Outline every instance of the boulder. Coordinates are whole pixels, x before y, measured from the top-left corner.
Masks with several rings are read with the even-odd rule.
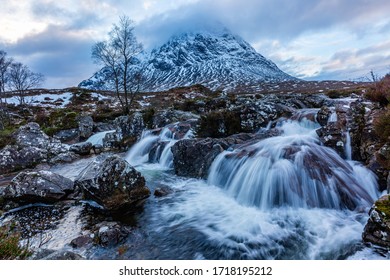
[[[50,159],[49,161],[51,164],[64,163],[69,163],[74,161],[80,157],[75,153],[71,151],[67,151],[69,152],[62,153]]]
[[[76,180],[75,182],[76,186],[81,188],[85,197],[96,202],[112,213],[119,213],[122,211],[130,211],[134,210],[143,203],[146,198],[149,197],[150,193],[149,189],[145,186],[145,180],[142,175],[123,159],[117,156],[110,156],[103,161],[103,157],[99,157],[84,169]]]
[[[102,141],[103,143],[103,147],[107,149],[111,149],[118,148],[120,147],[120,143],[121,137],[117,132],[109,132],[111,133],[106,133]]]
[[[375,202],[369,213],[370,216],[366,225],[362,236],[364,241],[383,247],[390,249],[390,195],[383,195],[379,200]]]
[[[98,229],[99,227],[97,234],[97,240],[100,245],[106,247],[113,246],[118,244],[122,241],[128,236],[129,232],[127,229],[116,222],[103,222],[97,225]]]
[[[69,143],[78,141],[80,136],[79,130],[75,128],[71,129],[62,130],[58,132],[53,136],[58,139],[62,142]]]
[[[163,197],[168,195],[174,192],[175,191],[171,188],[167,186],[160,186],[162,187],[157,187],[154,192],[154,196],[157,197]]]
[[[71,241],[70,244],[73,248],[82,248],[89,247],[93,245],[93,238],[91,237],[92,236],[87,234],[85,235],[79,236]]]
[[[226,138],[217,139],[213,138],[193,139],[186,139],[180,140],[172,146],[173,160],[175,173],[180,176],[199,178],[206,178],[210,167],[215,158],[222,152],[232,146],[240,144],[247,143],[254,141],[258,141],[265,138],[276,135],[276,131],[267,131],[261,134],[253,134],[243,133],[230,136]]]
[[[49,249],[45,249],[39,248],[39,249],[35,251],[29,259],[34,260],[83,260],[84,258],[80,255],[74,252],[63,250],[57,250],[59,251]]]
[[[82,143],[77,143],[72,145],[69,149],[69,151],[76,153],[74,154],[85,155],[89,155],[91,150],[93,146],[92,143],[88,142],[80,142]]]
[[[4,149],[0,150],[0,173],[8,173],[26,168],[31,168],[40,163],[44,163],[57,155],[68,151],[67,147],[61,143],[58,139],[52,138],[47,135],[42,131],[37,123],[28,123],[28,124],[19,128],[15,134],[15,145],[11,146],[6,146]]]
[[[316,119],[318,123],[322,126],[324,126],[328,124],[328,120],[332,113],[332,111],[327,106],[323,106],[317,113]]]
[[[94,126],[93,120],[91,116],[84,116],[79,119],[79,128],[78,128],[81,140],[82,139],[86,139],[92,135]]]
[[[53,203],[64,199],[74,191],[74,183],[69,179],[57,174],[47,171],[42,170],[37,172],[22,172],[17,175],[5,189],[3,194],[4,200],[9,200],[23,204],[27,204],[40,202],[45,203]]]
[[[196,120],[199,119],[199,116],[195,114],[188,112],[177,110],[171,109],[167,109],[169,110],[163,110],[156,113],[153,118],[153,128],[165,127],[166,126],[170,124],[182,121],[192,120]]]
[[[118,134],[120,135],[122,139],[125,138],[133,137],[133,138],[137,139],[141,136],[142,132],[146,127],[144,123],[142,114],[138,112],[137,112],[130,116],[121,116],[115,119],[114,121],[114,125]]]

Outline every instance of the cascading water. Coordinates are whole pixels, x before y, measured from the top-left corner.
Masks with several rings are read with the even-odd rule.
[[[178,128],[177,128],[179,123],[175,123],[177,124],[165,126],[158,135],[153,134],[153,131],[144,131],[139,142],[138,142],[130,149],[125,158],[131,165],[135,166],[149,162],[158,162],[161,167],[168,168],[173,168],[173,159],[172,155],[171,148],[179,139],[184,139],[194,137],[191,128],[183,135],[175,132]],[[151,159],[150,153],[153,148],[155,148],[154,155]]]
[[[345,144],[344,148],[345,146],[345,156],[346,160],[352,160],[352,154],[351,139],[349,130],[348,129],[345,133],[345,137],[346,139]]]
[[[321,145],[315,130],[319,126],[314,122],[316,110],[298,112],[289,120],[277,121],[276,128],[281,132],[279,136],[269,138],[248,146],[237,146],[233,149],[222,153],[216,158],[209,172],[209,180],[187,179],[181,178],[153,164],[147,163],[138,166],[151,189],[162,186],[168,186],[173,190],[173,194],[162,198],[151,197],[147,202],[143,213],[138,219],[139,226],[147,233],[137,246],[132,238],[128,243],[136,248],[125,253],[122,258],[169,259],[315,259],[380,258],[380,256],[365,248],[361,241],[361,234],[367,219],[367,208],[378,195],[375,177],[371,172],[356,162],[344,160],[332,150]],[[146,134],[132,149],[127,156],[129,162],[143,156],[143,162],[162,161],[164,150],[170,151],[170,144],[178,140],[166,130],[158,135]]]
[[[304,118],[298,116],[299,121],[286,120],[281,123],[278,128],[283,134],[279,136],[263,140],[253,145],[221,153],[216,159],[211,167],[208,180],[209,184],[219,186],[225,189],[240,202],[246,205],[252,205],[264,210],[272,209],[274,207],[285,206],[309,208],[315,207],[337,209],[347,208],[354,209],[361,206],[366,207],[370,206],[378,195],[376,191],[376,182],[374,177],[368,184],[362,185],[358,179],[360,175],[351,165],[343,160],[331,149],[320,145],[319,140],[315,132],[316,124]]]

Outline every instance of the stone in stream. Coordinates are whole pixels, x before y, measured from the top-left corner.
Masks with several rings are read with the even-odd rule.
[[[80,138],[82,139],[86,139],[92,135],[94,125],[93,120],[91,116],[83,116],[85,117],[81,117],[79,121],[79,129]]]
[[[89,155],[91,150],[93,146],[93,144],[89,142],[82,142],[80,143],[74,144],[70,147],[69,151],[73,152],[80,155]]]
[[[99,157],[85,168],[76,180],[75,185],[81,188],[86,198],[95,201],[109,211],[115,214],[134,210],[139,207],[150,194],[150,190],[145,185],[145,180],[143,176],[128,163],[123,159],[117,156],[111,156],[102,161],[100,157]]]
[[[383,195],[379,200],[375,202],[370,211],[370,216],[366,225],[362,236],[364,241],[390,249],[390,195]]]
[[[36,172],[20,172],[3,191],[3,199],[7,201],[13,201],[19,203],[20,205],[40,202],[45,203],[53,203],[64,199],[75,190],[73,181],[58,174],[43,170]]]

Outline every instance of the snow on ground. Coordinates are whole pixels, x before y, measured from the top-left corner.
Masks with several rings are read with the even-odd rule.
[[[48,93],[30,96],[24,96],[25,103],[30,105],[41,106],[55,107],[59,107],[63,108],[64,107],[70,103],[70,100],[73,95],[71,92],[64,92],[66,93],[56,94],[52,94]],[[11,104],[19,105],[20,103],[20,98],[17,96],[12,96],[14,97],[5,98],[6,103]],[[61,101],[62,98],[62,103]]]
[[[67,106],[71,101],[73,94],[72,92],[65,92],[63,93],[57,93],[59,94],[51,93],[47,93],[28,96],[24,96],[25,103],[32,106],[56,107],[63,108]],[[16,96],[5,98],[5,102],[9,104],[13,104],[18,105],[20,104],[20,97]],[[98,100],[102,100],[111,98],[98,93],[94,92],[90,94],[94,98],[98,98]]]

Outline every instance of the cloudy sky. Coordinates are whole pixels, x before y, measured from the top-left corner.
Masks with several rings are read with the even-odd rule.
[[[28,65],[34,71],[43,73],[46,77],[45,88],[59,88],[77,85],[82,80],[88,78],[100,68],[91,61],[91,48],[94,43],[105,38],[113,23],[118,21],[119,16],[125,14],[136,22],[136,36],[148,50],[162,43],[175,33],[196,28],[206,22],[219,22],[249,42],[259,53],[272,60],[284,71],[291,75],[308,80],[334,79],[339,80],[355,80],[367,77],[371,70],[380,75],[390,72],[390,1],[385,0],[212,0],[95,0],[0,0],[0,50],[5,50],[9,56]]]

